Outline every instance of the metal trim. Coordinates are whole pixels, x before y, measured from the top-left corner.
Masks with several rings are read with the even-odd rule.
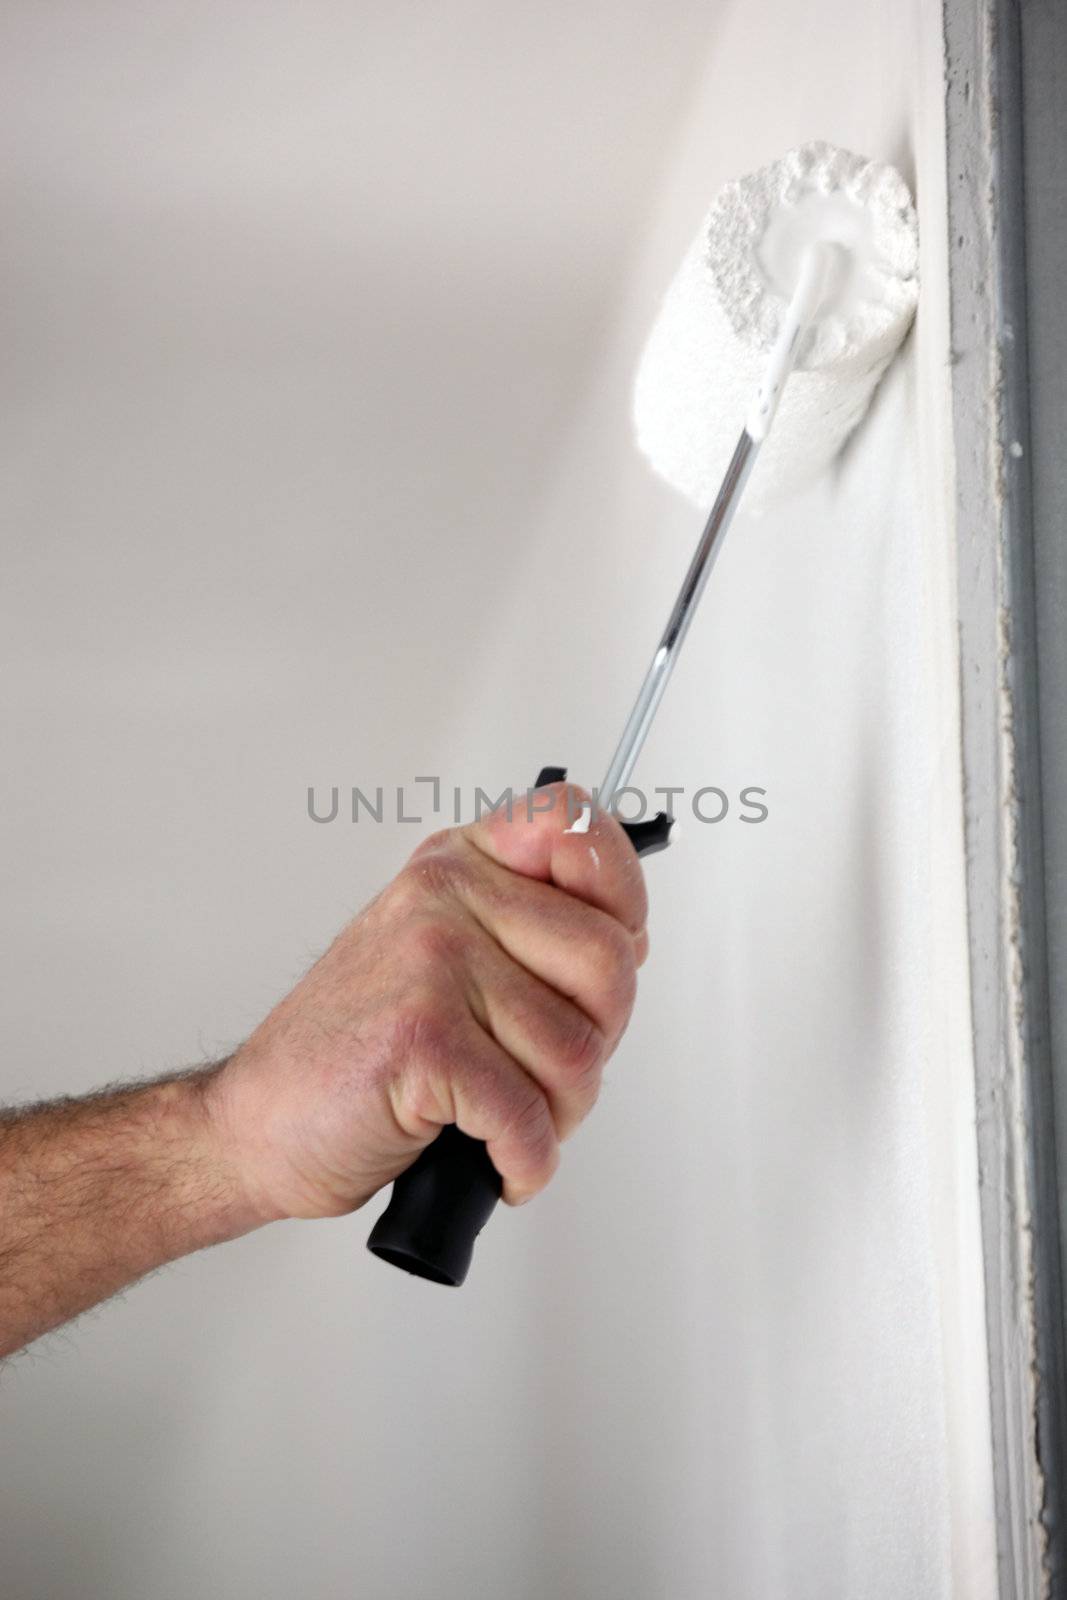
[[[1055,558],[1067,584],[1062,538],[1035,491],[1041,451],[1049,453],[1047,398],[1033,380],[1033,340],[1066,336],[1062,312],[1048,324],[1049,285],[1038,279],[1034,245],[1051,221],[1032,160],[1048,147],[1039,125],[1056,111],[1041,85],[1049,61],[1067,44],[1067,7],[1005,0],[945,0],[946,103],[962,724],[970,958],[1000,1593],[1014,1600],[1067,1596],[1063,1520],[1065,1446],[1063,1300],[1055,1117],[1057,1084],[1067,1102],[1067,1061],[1054,1044],[1050,958],[1055,955],[1058,989],[1067,1003],[1063,950],[1048,939],[1067,911],[1067,880],[1046,875],[1046,840],[1067,832],[1067,783],[1052,795],[1044,755],[1054,745],[1067,777],[1067,746],[1053,719],[1050,670],[1058,665],[1047,649],[1050,618],[1062,631],[1063,603],[1045,595],[1044,573]]]

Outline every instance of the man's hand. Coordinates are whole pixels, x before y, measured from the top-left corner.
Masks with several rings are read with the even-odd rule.
[[[568,832],[581,792],[555,786],[537,793],[533,817],[520,799],[513,812],[429,838],[395,880],[349,927],[236,1054],[218,1067],[74,1100],[0,1114],[0,1355],[17,1348],[166,1262],[279,1218],[338,1215],[356,1208],[408,1166],[446,1123],[485,1141],[513,1204],[537,1192],[555,1171],[559,1145],[596,1099],[602,1068],[631,1014],[637,969],[647,952],[645,891],[639,861],[616,820],[603,815],[585,832]]]
[[[645,888],[638,858],[616,819],[602,815],[585,833],[566,831],[579,810],[581,792],[558,785],[536,793],[532,815],[524,799],[474,825],[437,834],[426,841],[384,892],[357,918],[220,1072],[209,1093],[253,1211],[262,1218],[330,1216],[353,1210],[395,1177],[448,1122],[486,1143],[509,1202],[518,1204],[544,1187],[557,1166],[559,1144],[582,1120],[596,1099],[603,1067],[626,1026],[634,1000],[636,971],[647,953]]]

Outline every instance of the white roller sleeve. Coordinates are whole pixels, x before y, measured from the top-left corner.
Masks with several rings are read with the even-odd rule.
[[[863,416],[882,373],[908,331],[918,296],[918,238],[915,212],[905,182],[893,168],[819,142],[801,147],[752,175],[731,182],[720,192],[665,297],[641,359],[635,385],[634,416],[638,445],[659,474],[700,508],[709,508],[761,382],[806,251],[814,244],[830,245],[822,303],[808,332],[746,492],[746,508],[789,492],[829,464]]]

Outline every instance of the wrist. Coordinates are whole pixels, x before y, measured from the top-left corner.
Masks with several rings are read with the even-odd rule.
[[[174,1256],[239,1237],[268,1220],[259,1213],[245,1187],[237,1154],[216,1105],[216,1084],[222,1068],[215,1066],[156,1081],[132,1092],[121,1129],[116,1121],[114,1136],[118,1142],[129,1137],[131,1165],[138,1145],[145,1151],[146,1179],[154,1168],[158,1195],[161,1200],[165,1255]]]
[[[234,1237],[274,1221],[283,1220],[288,1214],[275,1203],[261,1180],[262,1168],[255,1125],[241,1106],[237,1088],[241,1073],[239,1052],[204,1073],[198,1085],[207,1137],[217,1169],[224,1174],[229,1198],[229,1212],[235,1228]]]
[[[163,1079],[133,1091],[120,1138],[128,1137],[145,1149],[146,1168],[155,1169],[166,1258],[240,1237],[268,1219],[259,1213],[245,1187],[237,1154],[216,1105],[216,1084],[222,1068],[211,1067]]]

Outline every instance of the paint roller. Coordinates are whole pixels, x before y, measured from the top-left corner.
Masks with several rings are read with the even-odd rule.
[[[594,803],[607,811],[628,783],[742,492],[753,509],[798,490],[832,461],[865,414],[880,378],[909,330],[918,294],[917,218],[906,185],[894,168],[815,141],[722,188],[665,296],[640,361],[633,395],[636,442],[656,472],[696,505],[712,507],[672,610]],[[476,1238],[501,1195],[501,1181],[482,1143],[448,1126],[394,1184],[389,1204],[372,1230],[367,1246],[382,1259],[434,1282],[459,1286],[467,1275]],[[667,846],[672,818],[663,814],[623,826],[641,856]],[[565,768],[543,768],[536,786],[564,779]]]

